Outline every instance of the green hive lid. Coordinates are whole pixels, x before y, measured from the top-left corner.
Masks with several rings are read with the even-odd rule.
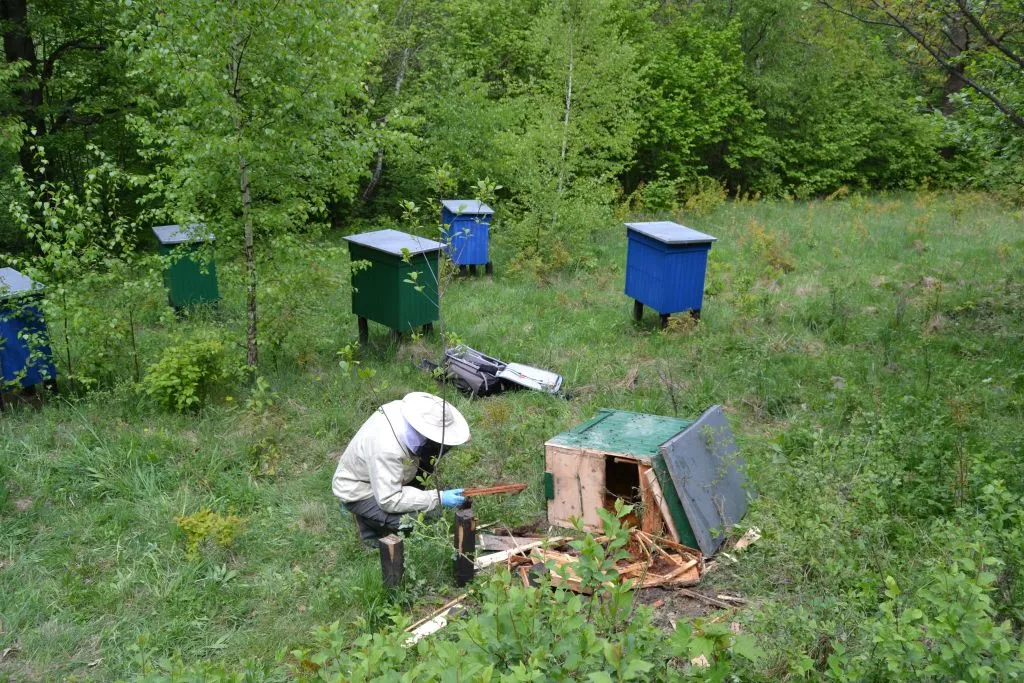
[[[167,246],[173,246],[188,242],[211,242],[215,239],[213,233],[206,231],[205,223],[193,223],[184,228],[176,224],[172,225],[156,226],[151,229],[161,244]]]
[[[659,221],[655,222],[637,222],[625,224],[627,228],[666,244],[703,244],[715,242],[717,238],[676,223],[668,221]]]
[[[12,268],[6,267],[0,269],[0,300],[12,299],[45,289],[43,285],[34,281]]]
[[[412,255],[442,250],[445,246],[438,242],[392,229],[382,230],[344,237],[347,241],[386,253],[401,256],[405,248]]]
[[[688,427],[693,422],[675,418],[602,408],[594,418],[550,439],[548,443],[555,445],[591,449],[603,452],[627,455],[648,459],[658,455],[660,446]]]
[[[487,205],[477,200],[457,199],[450,200],[442,200],[443,207],[453,214],[460,215],[490,215],[494,213],[493,209]]]

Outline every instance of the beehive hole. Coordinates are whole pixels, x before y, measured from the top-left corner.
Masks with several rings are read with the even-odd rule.
[[[640,482],[640,471],[636,463],[620,461],[608,456],[605,460],[605,482],[604,507],[608,510],[614,512],[615,499],[621,499],[625,503],[637,506],[635,510],[625,517],[624,521],[633,526],[638,526],[639,515],[638,514],[641,501]]]

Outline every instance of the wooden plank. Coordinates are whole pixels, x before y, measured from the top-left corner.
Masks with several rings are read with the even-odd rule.
[[[446,614],[448,610],[462,601],[468,596],[468,593],[464,593],[444,604],[429,615],[412,624],[405,629],[406,632],[413,632],[419,627],[439,615]]]
[[[491,495],[517,493],[527,489],[527,483],[516,483],[512,484],[497,485],[486,487],[467,488],[463,490],[463,496],[468,497],[477,497]]]
[[[394,587],[400,584],[404,571],[404,544],[402,538],[391,533],[380,540],[380,560],[384,585],[390,587]]]
[[[475,514],[471,507],[457,510],[456,515],[456,522],[454,532],[454,544],[455,552],[454,569],[455,585],[461,587],[471,582],[475,574]]]
[[[585,531],[599,531],[602,527],[598,510],[602,508],[605,485],[604,455],[598,452],[579,448],[559,446],[548,443],[545,448],[546,471],[551,472],[554,480],[554,498],[548,502],[548,520],[550,524],[571,529],[573,518],[582,518]]]
[[[531,554],[543,563],[552,562],[554,566],[549,573],[552,586],[564,586],[577,593],[590,594],[591,590],[584,590],[581,580],[572,567],[578,558],[561,552],[546,550],[538,548],[533,550]]]
[[[498,565],[507,562],[511,556],[515,555],[550,544],[557,544],[569,540],[569,537],[553,537],[535,541],[520,545],[519,547],[485,556],[477,559],[475,563],[475,567],[477,571]]]
[[[666,526],[669,535],[672,540],[679,542],[680,538],[679,534],[666,502],[659,483],[653,468],[648,468],[641,473],[651,495],[654,499],[655,503],[661,514],[662,519]]]
[[[497,535],[482,533],[478,535],[478,551],[494,552],[514,549],[541,539],[534,537],[517,537],[509,535]],[[478,526],[478,531],[482,528]]]
[[[647,480],[649,471],[653,474],[652,466],[647,465],[639,465],[639,477],[641,497],[643,512],[641,522],[641,528],[646,534],[663,535],[665,524],[662,514],[650,485]]]
[[[430,615],[413,624],[406,628],[406,632],[410,634],[404,643],[404,647],[410,647],[423,638],[443,629],[448,623],[447,617],[454,608],[466,598],[468,594],[462,594],[444,605]]]

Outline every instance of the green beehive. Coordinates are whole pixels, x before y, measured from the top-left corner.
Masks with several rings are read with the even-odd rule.
[[[360,342],[365,344],[368,337],[367,319],[389,327],[398,334],[421,326],[428,332],[439,315],[439,307],[437,282],[440,250],[444,248],[441,243],[395,230],[388,229],[346,237],[352,262],[363,261],[370,263],[367,267],[354,266],[352,278],[352,312],[358,317]]]
[[[696,549],[698,544],[660,451],[662,445],[690,426],[694,422],[675,418],[608,409],[601,409],[594,418],[550,439],[545,445],[545,491],[548,502],[548,522],[556,526],[571,527],[573,518],[580,518],[586,531],[602,531],[601,520],[597,513],[600,508],[611,509],[616,498],[638,504],[639,508],[665,509],[672,520],[666,520],[667,532],[685,545]],[[656,503],[639,493],[656,489],[652,496]],[[642,525],[647,530],[649,519],[645,518]]]
[[[184,228],[179,225],[154,226],[153,231],[159,243],[161,256],[172,256],[164,271],[164,282],[168,291],[170,304],[177,309],[200,303],[214,303],[220,300],[215,263],[212,257],[206,258],[197,253],[204,245],[214,241],[214,235],[206,230],[204,224],[192,224]]]

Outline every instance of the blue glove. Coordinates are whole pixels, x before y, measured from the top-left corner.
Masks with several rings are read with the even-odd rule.
[[[441,504],[446,507],[457,507],[463,504],[466,499],[462,494],[464,489],[460,488],[454,489],[446,490],[441,493]]]

